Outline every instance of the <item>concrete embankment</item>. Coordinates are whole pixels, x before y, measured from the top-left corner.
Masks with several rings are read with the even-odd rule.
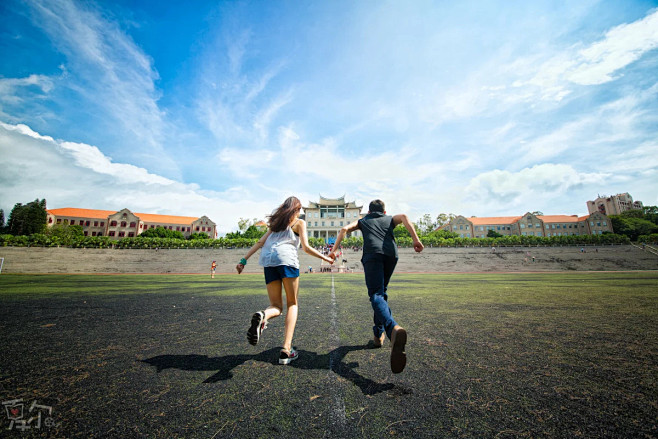
[[[496,248],[495,252],[490,248],[427,248],[421,253],[416,253],[411,249],[401,249],[397,272],[517,272],[540,271],[603,271],[658,270],[658,256],[629,245],[586,247],[584,253],[580,247],[518,247]],[[217,273],[235,273],[235,266],[247,249],[211,249],[189,250],[174,249],[140,250],[49,248],[0,247],[0,257],[5,258],[2,273],[201,273],[209,273],[211,262],[217,260]],[[361,271],[360,253],[347,249],[343,255],[345,266],[354,271]],[[301,271],[307,271],[310,265],[317,272],[320,268],[320,260],[306,254],[300,250]],[[246,267],[246,273],[261,273],[256,254]]]

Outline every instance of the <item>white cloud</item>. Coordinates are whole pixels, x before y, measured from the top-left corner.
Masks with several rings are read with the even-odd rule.
[[[538,96],[542,100],[560,101],[570,93],[574,85],[597,85],[612,81],[618,78],[614,74],[636,61],[646,53],[658,47],[658,10],[655,10],[645,17],[632,23],[619,25],[608,31],[602,39],[585,47],[581,44],[574,45],[542,63],[535,57],[517,60],[513,65],[519,74],[528,73],[533,76],[528,79],[517,79],[512,86],[521,91],[529,87],[536,87],[537,91],[532,96]]]
[[[547,163],[523,169],[517,172],[513,172],[497,169],[480,174],[471,179],[465,191],[475,201],[498,206],[502,201],[507,208],[519,206],[531,206],[538,199],[543,199],[544,204],[548,198],[566,195],[572,190],[583,185],[603,183],[609,175],[604,173],[581,173],[575,170],[572,166],[564,164],[553,164]]]
[[[595,85],[614,80],[613,74],[639,59],[644,53],[658,48],[658,9],[654,11],[641,20],[628,24],[623,24],[616,27],[607,32],[604,39],[578,52],[577,66],[569,71],[567,75],[568,80],[583,85]]]
[[[26,77],[20,78],[0,78],[0,102],[8,102],[15,103],[22,100],[18,95],[17,89],[33,86],[40,89],[44,93],[50,92],[54,86],[53,79],[45,75],[32,74]]]
[[[105,118],[119,124],[117,131],[127,133],[123,137],[132,150],[163,168],[175,172],[177,165],[163,153],[162,143],[165,138],[166,125],[163,113],[158,106],[159,93],[154,84],[159,77],[152,65],[152,61],[116,23],[109,20],[90,5],[77,3],[70,0],[31,0],[27,2],[32,9],[34,24],[44,30],[58,49],[66,56],[67,86],[79,93],[86,99],[89,107],[102,109],[103,113],[97,123],[103,122]]]
[[[116,163],[104,155],[95,146],[55,140],[51,137],[40,135],[24,125],[12,125],[0,123],[0,169],[4,169],[0,176],[0,207],[8,212],[15,203],[45,198],[49,208],[72,207],[118,210],[125,207],[140,212],[194,216],[207,215],[218,224],[221,233],[236,229],[238,217],[261,218],[270,211],[275,202],[274,198],[263,197],[260,193],[256,195],[243,188],[232,188],[223,193],[202,190],[195,184],[188,184],[171,180],[130,164]]]
[[[220,38],[207,48],[203,61],[201,79],[197,92],[196,105],[198,116],[219,143],[261,148],[268,146],[272,123],[283,108],[293,100],[293,86],[288,86],[283,91],[270,86],[272,80],[280,75],[286,65],[285,60],[279,59],[260,69],[247,70],[244,65],[248,61],[247,57],[250,47],[251,31],[243,30],[234,35],[227,35],[225,29]],[[223,42],[224,37],[229,43]]]

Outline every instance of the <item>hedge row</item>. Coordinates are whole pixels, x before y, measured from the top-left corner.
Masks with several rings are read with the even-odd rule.
[[[642,243],[651,244],[658,244],[658,234],[654,233],[655,234],[644,235],[640,235],[638,238],[638,242]]]
[[[115,242],[108,237],[79,237],[71,239],[64,239],[42,234],[34,234],[26,236],[0,235],[0,246],[6,246],[25,247],[29,246],[50,247],[99,248],[140,249],[170,248],[176,249],[223,248],[247,248],[253,246],[258,239],[240,238],[231,238],[185,240],[166,238],[148,238],[142,237],[124,238]],[[521,236],[514,235],[495,238],[448,238],[420,237],[422,243],[428,247],[440,247],[483,246],[487,247],[504,246],[542,246],[630,244],[629,238],[623,235],[609,234],[602,235],[560,236],[549,237]],[[342,242],[345,247],[363,247],[363,239],[351,237]],[[412,239],[408,237],[401,237],[397,239],[399,247],[412,247]],[[658,242],[658,234],[654,234],[640,237],[640,242],[654,243]],[[320,246],[324,242],[320,239],[310,238],[309,243],[313,246]]]

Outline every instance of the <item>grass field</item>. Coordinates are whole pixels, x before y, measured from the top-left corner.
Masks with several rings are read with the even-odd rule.
[[[301,276],[300,315],[294,340],[301,357],[289,366],[278,366],[276,360],[283,333],[283,318],[271,321],[258,347],[247,345],[245,334],[251,314],[267,305],[262,276],[141,276],[0,275],[0,343],[0,398],[5,401],[23,398],[26,413],[31,402],[52,406],[55,425],[24,431],[7,430],[11,423],[2,413],[1,437],[106,437],[201,438],[301,436],[307,438],[390,437],[458,437],[487,438],[658,437],[658,272],[623,273],[395,275],[389,288],[391,308],[397,321],[409,330],[407,369],[400,375],[390,374],[388,341],[382,349],[370,349],[371,313],[362,275],[335,275],[313,275]]]

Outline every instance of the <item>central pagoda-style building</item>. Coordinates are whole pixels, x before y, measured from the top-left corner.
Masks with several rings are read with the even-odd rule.
[[[355,221],[361,218],[361,212],[362,206],[357,206],[354,201],[346,202],[344,196],[336,199],[326,198],[321,195],[319,202],[309,202],[307,207],[304,207],[304,218],[307,224],[308,237],[323,238],[328,245],[334,243],[339,231],[342,227]],[[360,231],[356,230],[350,236],[362,236]]]

